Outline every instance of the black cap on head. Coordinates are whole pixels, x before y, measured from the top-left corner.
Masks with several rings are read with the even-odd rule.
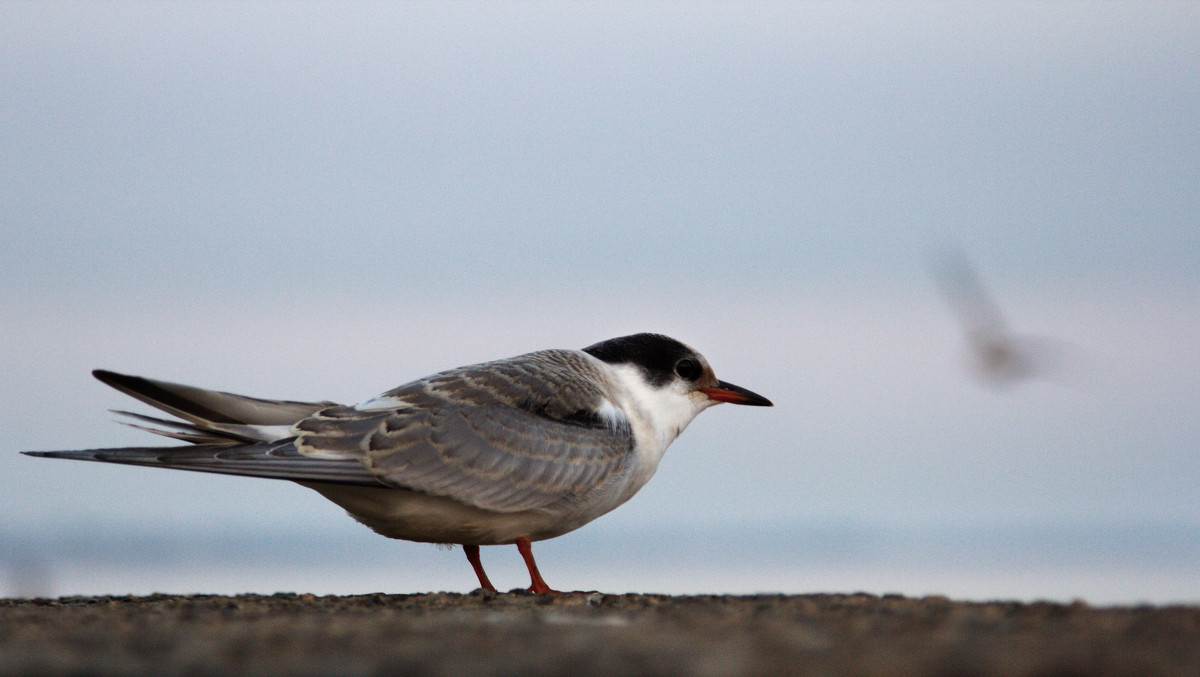
[[[697,390],[713,401],[756,406],[773,406],[768,399],[746,389],[716,379],[703,357],[691,348],[672,338],[660,334],[642,333],[602,341],[582,350],[608,364],[630,364],[640,367],[648,382],[660,388],[677,378],[694,383]]]
[[[609,364],[631,364],[641,367],[652,384],[659,386],[663,385],[675,377],[677,364],[683,358],[699,358],[695,351],[682,343],[664,335],[649,333],[641,333],[612,339],[597,343],[583,349],[583,351]]]

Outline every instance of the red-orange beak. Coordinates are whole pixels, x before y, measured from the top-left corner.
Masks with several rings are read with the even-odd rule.
[[[717,387],[701,388],[700,391],[714,401],[753,406],[773,406],[773,403],[764,397],[741,387],[718,380]]]

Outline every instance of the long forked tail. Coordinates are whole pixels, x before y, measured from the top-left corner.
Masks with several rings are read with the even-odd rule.
[[[120,411],[114,412],[161,427],[148,427],[131,423],[125,425],[196,444],[221,443],[269,442],[284,436],[291,425],[315,412],[336,404],[328,401],[306,402],[261,399],[96,369],[92,374],[101,382],[187,422],[173,421]]]
[[[176,469],[204,472],[312,482],[327,482],[377,487],[386,486],[372,475],[361,462],[354,458],[332,459],[306,457],[299,453],[288,438],[274,443],[240,444],[201,444],[166,447],[140,447],[59,451],[29,451],[20,453],[35,457],[58,458]]]
[[[127,412],[115,412],[157,427],[124,423],[136,428],[190,443],[180,446],[21,452],[30,456],[82,460],[314,482],[383,486],[357,458],[317,458],[303,455],[296,448],[290,430],[292,424],[335,403],[266,400],[100,370],[92,372],[102,382],[183,420],[169,420]]]

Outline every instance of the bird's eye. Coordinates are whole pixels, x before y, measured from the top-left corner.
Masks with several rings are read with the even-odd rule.
[[[678,361],[675,366],[675,371],[677,375],[686,380],[692,381],[698,378],[701,374],[702,370],[700,366],[696,361],[689,358],[685,358]]]

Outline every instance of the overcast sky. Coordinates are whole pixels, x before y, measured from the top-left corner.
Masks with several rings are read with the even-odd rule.
[[[720,407],[703,414],[672,447],[653,482],[607,519],[619,526],[785,524],[848,520],[880,525],[1200,523],[1200,3],[1123,3],[27,3],[0,1],[0,500],[9,530],[89,526],[149,529],[303,523],[359,528],[313,493],[285,483],[19,457],[18,450],[131,445],[155,441],[112,423],[106,409],[142,407],[89,377],[99,367],[264,397],[357,401],[435,370],[550,347],[578,347],[633,331],[664,331],[704,352],[722,378],[773,398],[775,409]],[[952,250],[967,257],[1014,330],[1063,342],[1071,367],[1055,377],[992,387],[964,368],[965,335],[935,283],[930,264]]]

